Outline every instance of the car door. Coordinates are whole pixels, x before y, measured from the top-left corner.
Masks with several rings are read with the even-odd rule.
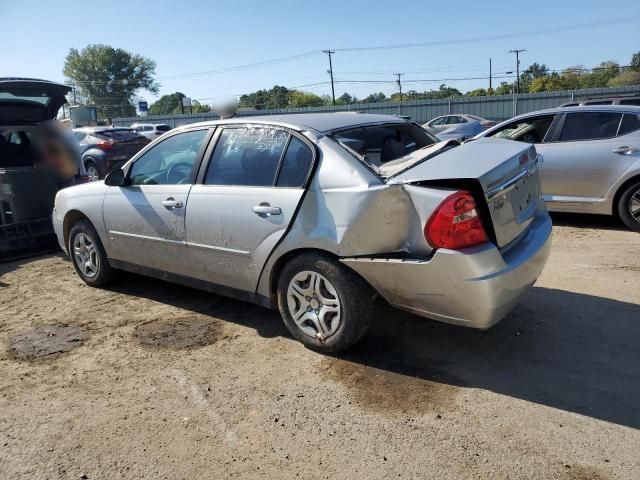
[[[128,168],[126,186],[110,186],[106,191],[103,207],[103,215],[109,243],[109,256],[114,259],[163,271],[184,274],[188,273],[185,231],[185,214],[189,193],[210,131],[207,127],[181,132],[170,136],[143,153]]]
[[[565,113],[560,121],[551,141],[540,150],[544,157],[543,178],[543,189],[547,201],[552,202],[585,203],[593,203],[601,199],[636,159],[632,156],[624,154],[624,141],[618,137],[623,117],[621,112],[597,111],[580,111]]]
[[[307,140],[295,133],[283,129],[264,126],[234,125],[223,128],[216,134],[215,145],[207,166],[203,166],[198,182],[190,192],[186,223],[186,234],[193,275],[202,280],[245,291],[254,291],[263,266],[272,250],[285,233],[296,212],[312,167],[315,149]]]

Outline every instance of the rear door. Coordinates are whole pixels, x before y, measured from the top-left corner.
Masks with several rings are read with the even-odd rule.
[[[623,114],[619,112],[595,111],[566,112],[561,120],[551,141],[538,149],[544,156],[543,181],[543,189],[546,199],[551,202],[579,202],[590,203],[601,199],[637,158],[624,154],[625,136],[618,136],[622,131]]]
[[[105,196],[103,210],[105,226],[108,233],[110,256],[115,259],[164,271],[181,274],[188,274],[185,229],[185,214],[189,192],[195,179],[197,167],[206,143],[209,128],[185,131],[168,137],[145,152],[128,168],[128,186],[108,186]]]
[[[216,143],[207,165],[203,165],[198,184],[191,189],[187,211],[186,228],[192,275],[200,279],[244,291],[254,291],[262,268],[272,250],[285,233],[295,214],[314,161],[314,148],[309,142],[296,134],[283,129],[262,126],[234,125],[226,127],[217,133]]]

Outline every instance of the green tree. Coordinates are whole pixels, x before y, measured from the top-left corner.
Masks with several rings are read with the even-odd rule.
[[[98,44],[92,44],[79,51],[75,48],[71,48],[65,60],[63,71],[69,83],[75,86],[78,96],[87,104],[95,105],[102,116],[106,117],[125,116],[135,115],[135,108],[132,102],[136,92],[141,89],[145,89],[152,93],[158,93],[159,85],[154,79],[156,63],[148,58],[106,45]]]
[[[239,106],[257,109],[256,110],[285,108],[289,105],[290,99],[290,90],[283,86],[277,86],[277,85],[268,90],[261,90],[248,94],[241,95],[239,101]]]
[[[158,99],[155,103],[151,104],[149,108],[149,113],[152,115],[168,115],[182,113],[182,99],[186,96],[180,92],[175,92],[175,93],[164,95]]]
[[[360,101],[362,103],[379,103],[384,102],[388,100],[386,96],[383,92],[377,92],[379,93],[374,93],[369,95]]]
[[[502,95],[511,94],[513,91],[513,86],[512,84],[508,82],[502,81],[498,87],[492,90],[495,95]]]
[[[531,81],[537,78],[543,77],[549,74],[549,68],[544,64],[533,63],[525,70],[520,74],[520,88],[522,92],[527,92],[529,88]]]
[[[193,100],[192,103],[191,111],[194,113],[206,113],[211,111],[212,109],[210,105],[201,103],[196,100]]]
[[[290,94],[290,99],[289,106],[294,107],[309,107],[320,106],[324,105],[324,100],[319,96],[309,92],[299,91],[293,90]]]
[[[640,72],[640,52],[635,52],[637,53],[634,53],[631,60],[630,65],[631,70],[638,72]]]
[[[340,97],[336,98],[336,104],[339,105],[347,105],[351,104],[359,102],[358,101],[358,99],[354,96],[350,95],[349,93],[345,92]]]
[[[466,93],[466,96],[485,96],[489,93],[483,88],[479,88],[470,91]]]
[[[616,87],[623,86],[636,85],[640,85],[640,71],[636,71],[629,69],[627,69],[618,74],[617,76],[612,78],[607,82],[607,86]]]

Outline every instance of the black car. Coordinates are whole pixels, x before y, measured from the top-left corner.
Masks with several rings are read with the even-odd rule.
[[[82,161],[89,177],[92,181],[103,179],[110,171],[122,167],[129,159],[151,141],[146,137],[129,128],[95,127],[75,128],[73,132],[80,148]]]
[[[0,78],[0,260],[33,248],[39,249],[56,244],[51,222],[51,214],[56,193],[61,188],[89,180],[80,161],[79,151],[70,131],[54,120],[60,108],[66,101],[65,95],[71,90],[68,86],[43,80],[23,78]]]

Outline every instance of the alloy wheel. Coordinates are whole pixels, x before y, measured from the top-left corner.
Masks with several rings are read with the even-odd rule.
[[[290,281],[287,291],[287,303],[292,319],[301,330],[309,336],[323,340],[332,335],[338,330],[341,320],[341,307],[338,295],[333,285],[321,274],[311,271],[302,271],[295,275]]]
[[[636,221],[640,223],[640,189],[633,193],[629,199],[629,204],[628,206],[631,217]]]
[[[99,179],[99,173],[96,167],[92,165],[91,165],[86,168],[87,176],[88,176],[90,181],[92,182],[100,180]]]
[[[73,246],[74,261],[79,269],[86,278],[94,278],[98,273],[100,261],[95,243],[89,235],[81,232],[77,234],[74,239]]]

